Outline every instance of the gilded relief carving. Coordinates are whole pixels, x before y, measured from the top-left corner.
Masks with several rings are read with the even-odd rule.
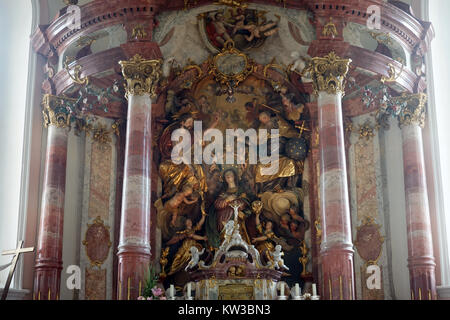
[[[222,50],[227,42],[234,41],[236,48],[242,51],[260,47],[265,43],[266,39],[275,35],[278,31],[278,25],[280,20],[280,16],[274,16],[268,17],[268,12],[249,9],[244,5],[239,4],[225,10],[220,10],[204,13],[199,16],[200,24],[199,22],[200,32],[204,37],[206,44],[213,51]],[[237,1],[228,1],[231,3]]]
[[[128,61],[120,61],[119,63],[121,66],[123,75],[127,83],[126,86],[126,96],[133,95],[138,95],[149,94],[152,98],[156,97],[156,89],[162,77],[162,60],[145,60],[141,55],[136,55]]]
[[[301,74],[310,74],[313,81],[314,92],[316,95],[320,92],[326,92],[330,94],[334,94],[338,93],[345,94],[344,87],[345,89],[345,78],[349,70],[351,59],[343,59],[336,55],[335,52],[330,52],[329,54],[323,57],[316,57],[312,59],[309,64]]]
[[[233,41],[229,40],[221,51],[207,62],[209,74],[197,72],[200,76],[187,88],[183,86],[169,89],[165,108],[167,125],[160,131],[158,138],[160,156],[159,175],[162,182],[162,196],[156,202],[158,226],[162,233],[162,254],[161,262],[164,266],[163,274],[167,281],[183,287],[188,275],[185,269],[192,256],[192,249],[199,254],[199,258],[207,264],[211,262],[225,236],[226,225],[233,218],[234,206],[238,206],[239,233],[246,244],[256,246],[264,263],[271,263],[276,246],[280,245],[284,253],[284,262],[290,269],[284,280],[291,283],[297,282],[307,262],[307,249],[302,244],[306,230],[310,228],[310,222],[304,219],[303,206],[302,174],[305,160],[309,152],[311,133],[309,126],[309,117],[304,108],[308,98],[286,82],[263,78],[257,72],[256,64],[244,53],[235,47]],[[228,164],[216,160],[211,164],[185,163],[175,164],[171,157],[175,144],[171,138],[176,129],[185,129],[194,137],[194,124],[200,120],[204,131],[217,130],[225,136],[228,129],[256,130],[279,130],[280,156],[277,162],[279,170],[269,175],[260,174],[267,165],[260,162],[251,163],[249,157],[245,157],[243,164]],[[247,276],[247,270],[240,264],[232,264],[223,271],[231,277],[240,279]],[[263,143],[269,143],[272,138],[269,134]],[[208,142],[203,141],[202,146],[207,148]],[[233,151],[234,160],[239,155]],[[249,144],[244,147],[248,153]]]

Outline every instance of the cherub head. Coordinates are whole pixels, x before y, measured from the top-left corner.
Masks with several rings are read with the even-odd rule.
[[[289,228],[291,232],[295,232],[297,231],[299,226],[299,222],[295,220],[294,220],[290,222],[289,227]]]
[[[186,218],[185,225],[187,229],[191,229],[193,225],[193,224],[192,220],[188,218],[187,220]]]
[[[193,256],[197,254],[199,253],[197,252],[199,252],[197,247],[194,246],[190,248],[190,251],[192,255]]]
[[[281,253],[282,249],[281,245],[276,245],[275,248],[275,252],[277,253]]]
[[[183,186],[182,191],[183,195],[186,197],[188,197],[192,195],[193,193],[193,189],[192,185],[187,184]]]
[[[220,22],[223,21],[224,21],[224,17],[222,13],[223,12],[217,12],[214,17],[215,17],[215,20]]]
[[[273,222],[269,220],[265,223],[265,230],[268,231],[272,231],[273,226]]]
[[[265,111],[264,111],[259,114],[259,120],[262,124],[267,125],[271,121],[271,117],[269,113]]]

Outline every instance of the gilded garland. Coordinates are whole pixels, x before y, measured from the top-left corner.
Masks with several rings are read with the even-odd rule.
[[[406,105],[402,108],[398,118],[400,127],[403,127],[411,125],[419,125],[422,129],[425,125],[425,113],[426,115],[425,107],[427,100],[427,95],[423,93],[419,93],[417,94],[404,94],[400,97],[395,100],[400,104],[402,103]]]
[[[44,126],[47,128],[52,125],[61,128],[66,128],[70,127],[71,123],[72,110],[67,106],[67,103],[75,101],[74,99],[63,98],[47,94],[44,95],[42,104],[43,106],[43,110]]]
[[[118,62],[121,66],[123,75],[127,83],[126,86],[126,98],[130,95],[139,95],[150,94],[151,98],[156,98],[156,89],[159,82],[162,77],[162,60],[145,60],[141,55],[135,55],[131,60]]]

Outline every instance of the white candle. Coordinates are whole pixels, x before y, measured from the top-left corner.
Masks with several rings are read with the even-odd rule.
[[[284,296],[284,283],[281,283],[280,294],[280,296]]]
[[[191,296],[191,283],[190,281],[187,285],[187,297],[190,298]]]
[[[175,291],[174,285],[170,285],[170,297],[173,298],[175,294],[174,290]]]
[[[299,285],[297,282],[295,285],[295,295],[296,297],[300,296],[300,290]]]
[[[317,292],[316,285],[314,282],[312,285],[312,294],[313,296],[317,296]]]

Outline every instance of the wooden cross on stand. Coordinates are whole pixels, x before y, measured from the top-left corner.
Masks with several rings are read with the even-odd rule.
[[[25,253],[33,252],[35,248],[22,248],[24,243],[24,241],[20,241],[18,245],[17,249],[3,252],[2,255],[12,255],[14,256],[11,264],[10,270],[3,292],[2,296],[0,300],[6,300],[8,293],[11,281],[17,265],[17,262],[20,256],[20,254]]]

